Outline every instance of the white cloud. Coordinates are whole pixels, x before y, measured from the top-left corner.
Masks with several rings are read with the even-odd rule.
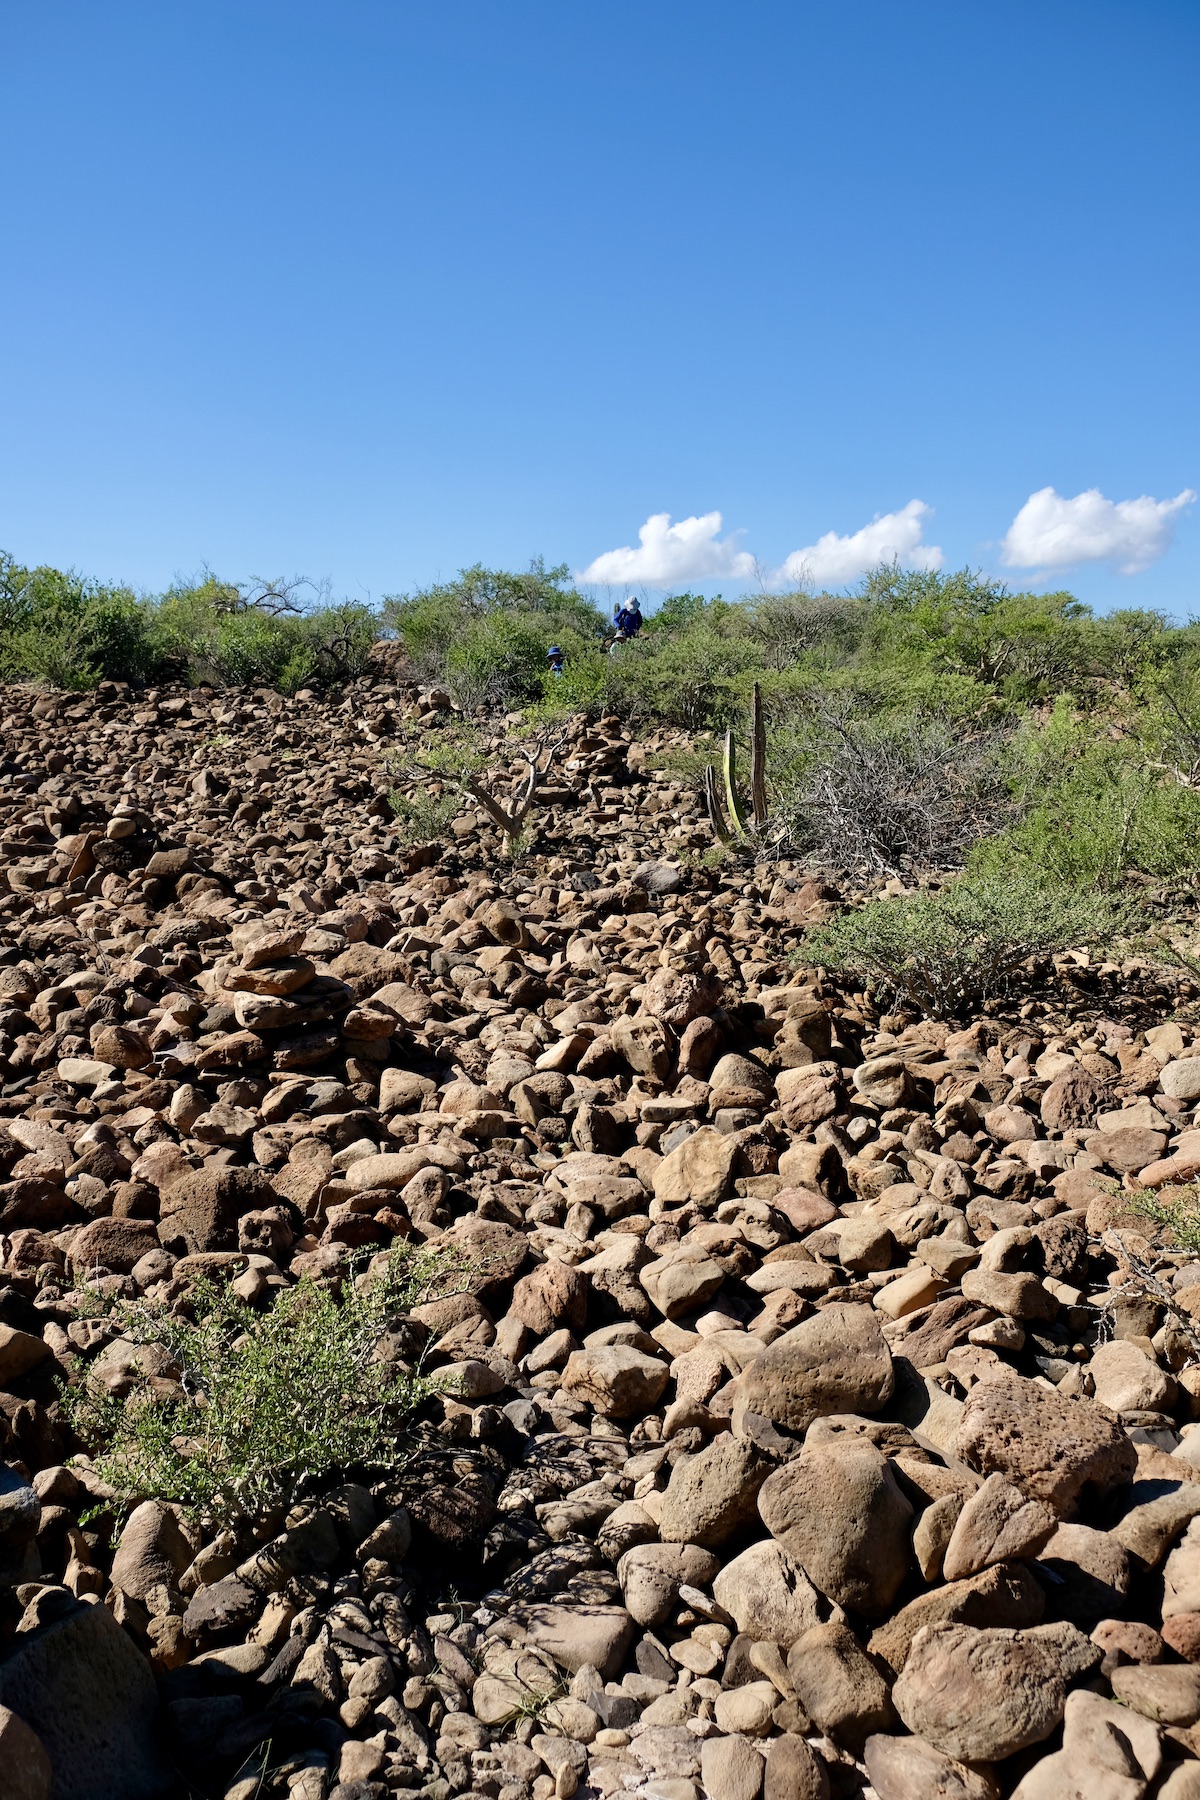
[[[1095,487],[1070,498],[1059,495],[1051,485],[1031,494],[1014,519],[1001,545],[1002,561],[1013,567],[1055,569],[1083,562],[1112,561],[1123,574],[1137,574],[1163,555],[1172,541],[1175,518],[1197,498],[1193,490],[1185,489],[1173,499],[1158,501],[1149,496],[1115,502],[1108,500]]]
[[[777,582],[812,583],[823,586],[840,585],[860,577],[881,562],[896,560],[908,567],[929,570],[939,569],[944,561],[942,548],[921,542],[925,523],[932,513],[932,508],[915,498],[898,511],[877,516],[855,533],[843,535],[830,531],[821,536],[816,543],[790,554],[776,575]]]
[[[601,554],[584,570],[578,579],[605,584],[641,584],[670,587],[684,582],[732,578],[745,580],[754,574],[755,560],[748,552],[738,550],[732,538],[721,539],[722,514],[716,511],[683,519],[672,526],[668,512],[652,515],[639,530],[639,545],[620,547]]]

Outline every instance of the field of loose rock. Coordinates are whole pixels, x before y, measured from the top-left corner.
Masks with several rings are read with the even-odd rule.
[[[796,963],[794,947],[840,898],[829,883],[791,863],[709,866],[699,798],[617,720],[576,724],[539,792],[529,848],[510,863],[486,814],[467,807],[435,847],[401,842],[387,804],[389,750],[441,729],[450,703],[383,664],[341,697],[103,687],[87,696],[0,691],[0,1800],[377,1800],[387,1794],[522,1800],[841,1800],[1200,1800],[1200,1261],[1146,1212],[1200,1175],[1200,1035],[1189,991],[1079,957],[1047,993],[954,1025],[876,1013]],[[75,1434],[64,1389],[155,1402],[187,1380],[168,1348],[122,1336],[123,1301],[186,1309],[197,1278],[223,1279],[259,1313],[304,1277],[339,1290],[395,1242],[454,1248],[469,1272],[452,1292],[415,1306],[389,1355],[418,1357],[442,1390],[421,1404],[406,1468],[381,1479],[361,1470],[249,1528],[216,1527],[159,1498],[124,1509]]]

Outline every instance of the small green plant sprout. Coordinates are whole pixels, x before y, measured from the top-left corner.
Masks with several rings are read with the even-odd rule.
[[[119,1303],[114,1314],[123,1338],[143,1347],[142,1372],[115,1394],[80,1369],[61,1389],[64,1412],[119,1502],[130,1506],[147,1497],[172,1501],[211,1524],[263,1518],[352,1470],[389,1476],[403,1471],[411,1415],[432,1390],[421,1370],[381,1353],[387,1334],[417,1303],[469,1279],[469,1260],[405,1243],[374,1259],[368,1272],[336,1289],[305,1278],[283,1291],[264,1312],[249,1307],[227,1286],[197,1279],[183,1309],[143,1301]]]
[[[1200,1252],[1200,1187],[1195,1182],[1162,1188],[1157,1192],[1145,1191],[1128,1195],[1129,1209],[1161,1230],[1169,1232],[1171,1239],[1177,1247],[1192,1254]]]
[[[755,681],[752,691],[750,714],[750,814],[746,810],[738,792],[736,773],[736,751],[732,725],[726,730],[723,755],[724,807],[718,785],[716,771],[710,764],[705,771],[704,791],[707,810],[714,832],[720,843],[727,844],[736,836],[744,839],[764,831],[769,820],[765,770],[766,760],[766,733],[760,685]]]

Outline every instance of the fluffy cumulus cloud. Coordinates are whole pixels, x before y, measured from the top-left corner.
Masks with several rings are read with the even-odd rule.
[[[790,553],[777,575],[777,584],[796,583],[828,587],[839,586],[858,578],[880,563],[897,560],[905,567],[929,570],[940,569],[944,559],[941,547],[922,542],[926,522],[932,514],[932,507],[915,498],[900,510],[880,515],[854,533],[842,535],[831,531],[820,537],[816,543]]]
[[[1197,498],[1194,490],[1186,489],[1172,499],[1159,501],[1148,496],[1113,502],[1094,488],[1067,499],[1049,485],[1031,495],[1018,512],[1002,542],[1001,553],[1006,565],[1022,568],[1058,569],[1085,562],[1111,561],[1122,574],[1136,574],[1161,557],[1170,546],[1177,517]]]
[[[667,512],[650,516],[639,531],[639,545],[613,549],[598,556],[581,574],[581,580],[599,583],[672,587],[687,583],[724,579],[748,579],[755,573],[754,557],[738,549],[732,537],[721,539],[722,515],[716,511],[671,523]]]

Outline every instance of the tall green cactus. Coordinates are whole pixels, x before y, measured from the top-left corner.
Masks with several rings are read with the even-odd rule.
[[[729,843],[734,836],[745,838],[764,829],[769,821],[765,779],[766,739],[760,685],[756,682],[752,690],[750,730],[750,811],[748,815],[738,792],[736,774],[736,751],[732,727],[726,731],[723,755],[724,806],[714,771],[710,766],[705,777],[705,796],[710,822],[720,842]]]

